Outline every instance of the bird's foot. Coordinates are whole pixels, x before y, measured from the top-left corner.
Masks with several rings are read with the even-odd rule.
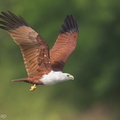
[[[30,89],[31,93],[33,91],[37,88],[37,85],[35,84],[33,86],[32,85]]]

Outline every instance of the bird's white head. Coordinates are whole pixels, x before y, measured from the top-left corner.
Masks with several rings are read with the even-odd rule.
[[[56,84],[56,83],[70,80],[74,80],[74,77],[68,73],[63,73],[60,71],[52,71],[48,74],[47,75],[43,75],[43,76],[40,80],[42,81],[44,85],[51,85]]]
[[[67,73],[62,73],[61,75],[61,79],[64,81],[70,80],[74,80],[74,78],[71,74]]]

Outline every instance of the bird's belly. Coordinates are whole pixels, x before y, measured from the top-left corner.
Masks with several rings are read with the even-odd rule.
[[[46,86],[53,85],[59,82],[60,81],[57,81],[53,80],[55,81],[47,80],[40,80],[44,83],[42,84]]]

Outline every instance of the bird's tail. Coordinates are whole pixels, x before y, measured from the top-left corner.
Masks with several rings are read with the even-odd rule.
[[[12,80],[14,82],[28,82],[28,78],[24,78],[20,79]]]

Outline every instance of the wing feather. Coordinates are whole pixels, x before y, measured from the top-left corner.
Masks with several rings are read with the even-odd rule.
[[[64,25],[63,23],[62,28],[60,31],[60,33],[53,47],[50,51],[50,57],[53,70],[58,71],[62,71],[62,70],[64,66],[66,61],[75,48],[76,46],[76,40],[78,36],[78,27],[77,23],[72,16],[71,14],[70,16],[68,15],[64,21]]]
[[[27,72],[29,77],[32,77],[40,72],[50,69],[51,69],[51,65],[49,64],[48,66],[48,63],[50,63],[49,53],[49,49],[47,44],[41,36],[39,36],[37,32],[33,30],[27,22],[20,16],[19,17],[12,13],[13,12],[8,11],[8,13],[4,13],[3,11],[1,16],[0,14],[0,18],[4,21],[0,21],[0,24],[4,26],[0,26],[0,28],[1,28],[8,31],[8,32],[14,40],[16,44],[18,44],[20,47],[24,61],[26,69]],[[48,56],[46,57],[48,58],[44,58],[44,55]],[[41,55],[42,53],[42,57]]]

